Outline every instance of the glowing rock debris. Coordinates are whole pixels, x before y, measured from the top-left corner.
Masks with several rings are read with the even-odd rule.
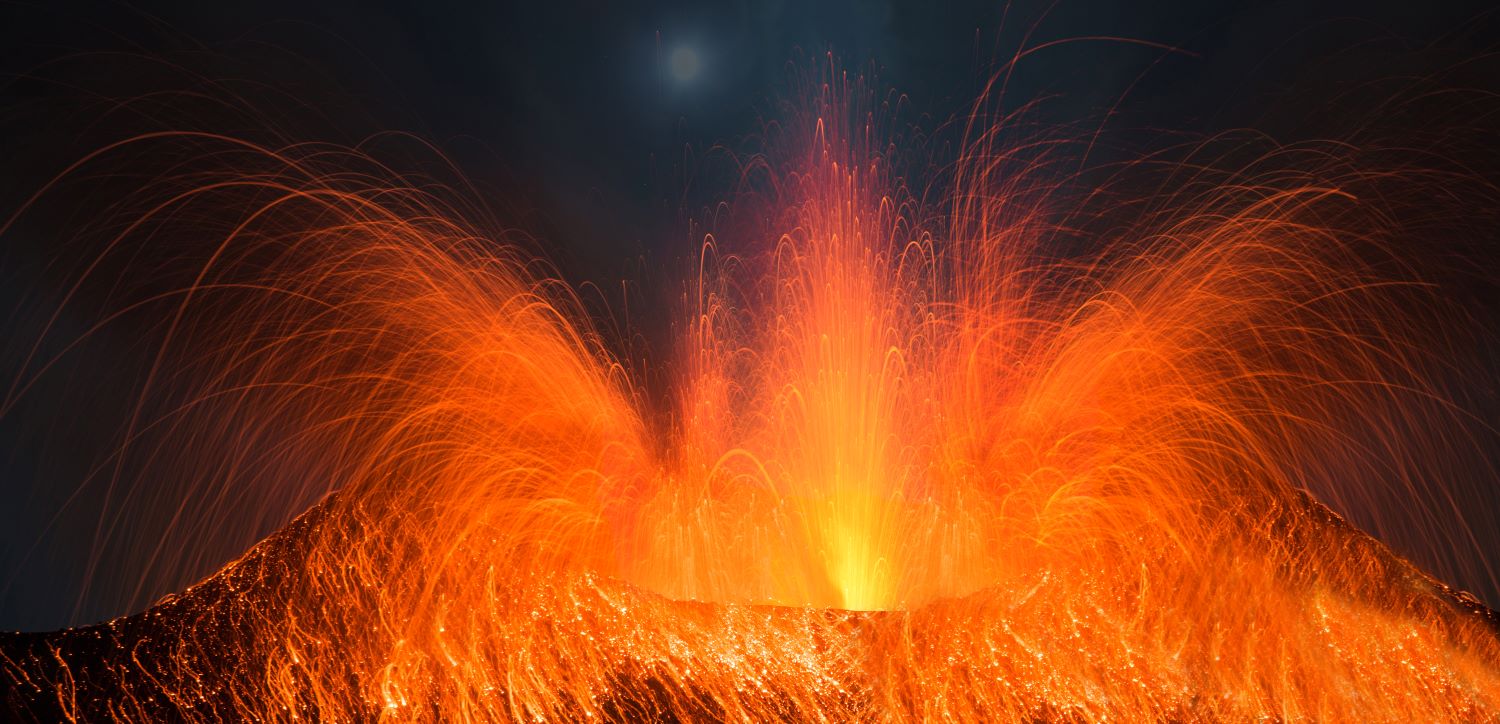
[[[393,175],[359,152],[320,146],[265,149],[224,137],[151,137],[130,142],[190,146],[218,172],[189,169],[163,182],[122,245],[162,224],[196,223],[198,204],[233,217],[177,308],[172,343],[192,341],[193,400],[223,420],[193,455],[231,455],[249,430],[274,430],[277,455],[337,481],[337,493],[203,582],[143,613],[64,633],[6,635],[0,667],[8,704],[34,716],[118,720],[729,720],[733,721],[1484,720],[1500,716],[1500,627],[1485,607],[1446,588],[1322,506],[1304,490],[1356,489],[1372,466],[1419,478],[1431,449],[1360,441],[1416,414],[1429,427],[1460,425],[1404,401],[1427,382],[1412,296],[1369,264],[1357,229],[1339,226],[1363,204],[1317,173],[1230,174],[1210,189],[1160,195],[1174,207],[1095,245],[1080,261],[1050,262],[1042,243],[1074,206],[1102,202],[1053,190],[989,129],[976,127],[939,200],[911,191],[896,142],[849,80],[813,85],[808,104],[779,123],[769,152],[745,163],[746,191],[730,202],[740,244],[709,235],[685,293],[666,397],[645,394],[632,367],[614,357],[578,297],[515,247],[486,236],[447,193]]]

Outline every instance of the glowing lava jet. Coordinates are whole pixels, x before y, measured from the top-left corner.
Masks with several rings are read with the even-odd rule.
[[[1356,490],[1374,470],[1418,480],[1437,449],[1384,431],[1458,424],[1408,400],[1433,394],[1410,290],[1372,271],[1358,202],[1315,169],[1271,175],[1228,174],[1211,187],[1155,199],[1171,209],[1097,239],[1083,261],[1051,262],[1038,246],[1064,225],[1041,161],[1019,164],[980,128],[953,176],[945,204],[919,203],[894,166],[898,150],[855,86],[836,76],[808,91],[814,101],[784,122],[770,152],[748,164],[729,232],[709,238],[687,300],[670,422],[659,425],[568,289],[468,224],[456,205],[354,153],[313,146],[272,151],[217,137],[150,137],[135,143],[179,145],[231,174],[190,169],[115,242],[140,245],[156,226],[201,221],[192,209],[238,210],[177,308],[168,358],[191,372],[193,405],[224,425],[201,432],[192,456],[277,454],[338,481],[339,492],[202,583],[142,613],[88,628],[0,639],[0,676],[11,711],[41,719],[190,720],[1066,720],[1478,720],[1500,716],[1500,629],[1487,609],[1443,586],[1325,508],[1303,490]]]

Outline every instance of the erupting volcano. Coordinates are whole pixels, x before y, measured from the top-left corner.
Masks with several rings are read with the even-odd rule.
[[[1377,483],[1412,491],[1441,489],[1441,459],[1481,434],[1447,403],[1441,298],[1406,258],[1380,186],[1401,174],[1351,165],[1329,148],[1273,148],[1247,163],[1133,162],[1126,171],[1158,182],[1079,188],[1051,163],[1061,141],[1013,142],[1002,122],[974,114],[958,162],[939,168],[905,161],[905,141],[862,81],[820,65],[757,152],[739,157],[741,182],[712,219],[683,292],[671,352],[650,372],[669,381],[654,393],[575,290],[519,246],[497,236],[457,189],[398,174],[364,151],[313,144],[269,148],[228,136],[171,132],[138,136],[80,162],[64,179],[118,159],[171,158],[170,169],[114,205],[102,258],[165,265],[145,251],[165,229],[191,229],[213,245],[167,302],[165,331],[125,439],[152,442],[180,473],[249,486],[266,479],[319,479],[337,492],[206,580],[142,613],[79,629],[0,637],[0,680],[11,711],[42,720],[985,720],[1482,720],[1500,716],[1500,621],[1473,597],[1453,591],[1326,507]],[[1072,233],[1084,252],[1065,257],[1040,246]]]

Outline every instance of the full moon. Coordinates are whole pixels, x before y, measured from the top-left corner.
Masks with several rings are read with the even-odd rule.
[[[669,59],[670,70],[674,78],[682,83],[693,80],[700,71],[700,60],[696,51],[688,47],[679,47],[672,52]]]

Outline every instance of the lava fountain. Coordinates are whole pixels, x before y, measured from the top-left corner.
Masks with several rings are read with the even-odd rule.
[[[1379,216],[1330,165],[1276,173],[1195,171],[1175,190],[1146,199],[1162,210],[1097,237],[1083,261],[1048,261],[1040,245],[1069,225],[1043,144],[1005,147],[998,127],[974,126],[940,203],[910,190],[898,143],[861,83],[831,73],[803,89],[808,102],[777,125],[770,151],[746,161],[728,232],[708,235],[685,297],[667,415],[656,415],[628,365],[615,358],[576,294],[527,254],[484,233],[457,194],[395,173],[360,152],[311,144],[273,149],[218,135],[157,133],[121,144],[186,159],[124,202],[104,255],[137,253],[163,228],[187,226],[211,237],[212,250],[168,301],[166,331],[126,439],[183,440],[176,472],[256,481],[295,470],[337,492],[209,578],[143,612],[86,628],[0,638],[0,675],[11,710],[41,719],[186,720],[1044,720],[1162,719],[1475,720],[1500,715],[1500,626],[1483,605],[1444,586],[1317,502],[1380,476],[1418,482],[1466,423],[1444,409],[1430,338],[1431,288],[1389,273],[1396,252],[1360,221]]]

